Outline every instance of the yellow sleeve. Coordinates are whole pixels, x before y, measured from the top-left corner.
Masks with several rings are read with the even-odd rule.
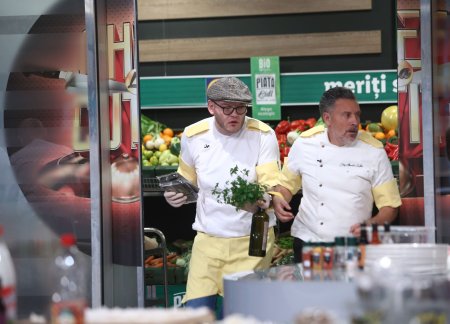
[[[401,199],[396,179],[391,180],[373,188],[372,187],[372,192],[374,199],[376,207],[379,209],[386,206],[393,207],[393,208],[401,206]]]
[[[259,164],[256,168],[256,172],[258,181],[258,183],[266,186],[269,188],[274,186],[278,184],[280,171],[278,166],[277,161],[273,161],[260,165]]]
[[[280,175],[280,179],[279,184],[286,188],[287,189],[294,195],[301,189],[302,180],[300,175],[291,171],[289,168],[288,159],[286,158]]]
[[[195,169],[184,162],[180,156],[179,161],[179,165],[177,171],[180,174],[184,177],[194,185],[197,186],[197,177]]]

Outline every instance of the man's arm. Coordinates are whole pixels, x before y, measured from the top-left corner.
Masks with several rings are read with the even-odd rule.
[[[293,219],[294,215],[292,214],[290,205],[289,204],[293,196],[291,192],[286,188],[278,184],[274,190],[282,195],[282,198],[278,195],[273,195],[273,205],[275,213],[278,219],[282,222],[287,222]]]
[[[391,223],[395,220],[398,214],[398,207],[394,207],[387,206],[380,208],[379,212],[374,216],[367,221],[365,222],[369,225],[375,223],[381,225],[382,225],[386,222]]]
[[[398,214],[398,207],[394,207],[387,206],[380,208],[378,213],[374,216],[366,221],[366,225],[376,224],[381,225],[382,225],[386,222],[390,224],[391,223],[395,220]],[[359,236],[360,234],[360,224],[355,224],[351,226],[350,231],[354,236]]]

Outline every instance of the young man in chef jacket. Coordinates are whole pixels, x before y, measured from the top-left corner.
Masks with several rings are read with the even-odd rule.
[[[267,250],[266,257],[248,256],[250,227],[253,212],[235,208],[231,205],[219,202],[212,192],[218,183],[219,188],[227,187],[226,181],[230,181],[230,170],[236,166],[241,170],[249,170],[246,181],[257,182],[270,188],[278,184],[279,168],[279,150],[277,140],[273,129],[261,121],[245,116],[252,98],[249,88],[240,79],[233,77],[224,77],[212,81],[207,88],[207,101],[210,117],[185,128],[181,140],[181,150],[178,172],[199,188],[195,220],[192,228],[197,231],[193,244],[188,276],[186,294],[183,301],[189,307],[207,306],[214,311],[218,294],[223,296],[223,275],[250,270],[268,268],[271,262],[274,239],[273,227],[277,221],[273,209],[268,211],[270,217]],[[186,202],[186,196],[182,193],[166,191],[163,196],[172,207],[179,207]],[[266,193],[263,199],[256,204],[264,208],[268,208],[272,197]]]

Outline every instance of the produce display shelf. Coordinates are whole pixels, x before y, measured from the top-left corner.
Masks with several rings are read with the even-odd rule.
[[[163,191],[160,186],[157,178],[155,177],[162,175],[174,172],[177,170],[178,166],[142,166],[142,186],[144,192],[159,192]]]

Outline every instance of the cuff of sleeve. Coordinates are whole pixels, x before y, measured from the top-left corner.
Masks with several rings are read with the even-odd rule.
[[[283,195],[279,192],[271,191],[270,191],[267,193],[273,196],[276,196],[284,200],[285,200]]]

